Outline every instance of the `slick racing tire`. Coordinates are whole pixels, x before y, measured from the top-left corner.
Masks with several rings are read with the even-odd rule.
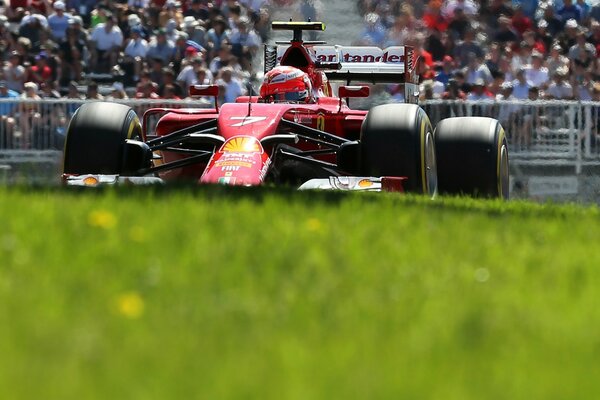
[[[438,172],[438,189],[440,194],[463,195],[482,197],[509,199],[509,163],[507,139],[504,130],[499,122],[495,119],[482,117],[457,117],[442,120],[436,125],[435,138]]]
[[[433,197],[437,191],[437,173],[435,148],[433,130],[428,117],[423,109],[414,104],[391,104],[373,107],[368,113],[363,123],[361,131],[361,173],[367,176],[395,176],[408,178],[404,183],[404,191],[423,194]]]
[[[132,139],[142,136],[142,129],[139,119],[134,111],[128,106],[122,104],[103,102],[84,103],[74,114],[68,127],[64,151],[64,174],[84,174],[88,173],[107,174],[117,174],[121,173],[124,144],[126,139]]]

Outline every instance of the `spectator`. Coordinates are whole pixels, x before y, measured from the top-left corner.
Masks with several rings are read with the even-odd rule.
[[[24,101],[19,104],[19,125],[21,133],[20,142],[21,140],[21,148],[26,149],[31,148],[33,138],[39,136],[39,131],[41,127],[41,115],[38,101],[42,99],[38,94],[39,86],[33,82],[26,82],[24,85],[24,91],[20,97]]]
[[[111,92],[109,96],[107,96],[107,100],[124,100],[128,99],[128,97],[125,91],[124,86],[121,82],[114,82],[111,88]]]
[[[502,44],[510,44],[518,41],[518,36],[511,24],[511,20],[505,16],[501,16],[498,18],[499,28],[495,33],[493,40]]]
[[[578,32],[576,37],[576,41],[574,45],[569,48],[568,57],[572,63],[579,58],[581,60],[589,54],[594,58],[596,57],[596,50],[595,46],[591,43],[587,42],[587,32],[584,28],[580,28]]]
[[[477,4],[472,0],[448,0],[445,5],[442,12],[444,16],[451,18],[455,15],[456,11],[462,11],[466,15],[472,17],[477,15],[479,8]]]
[[[536,129],[540,124],[539,108],[529,104],[521,106],[515,114],[515,124],[516,126],[514,138],[514,142],[515,147],[522,150],[531,148],[533,135]],[[529,88],[527,100],[531,101],[535,101],[539,99],[539,88],[533,86]]]
[[[201,22],[197,21],[194,17],[190,16],[186,16],[183,21],[182,28],[183,26],[183,32],[187,34],[188,37],[187,40],[191,40],[204,48],[208,48],[208,40],[207,33]]]
[[[467,65],[464,69],[465,79],[468,84],[474,84],[480,80],[484,82],[484,86],[488,84],[492,81],[492,77],[490,72],[488,68],[481,58],[477,57],[474,53],[469,53],[469,60]]]
[[[454,69],[453,58],[450,56],[446,55],[443,59],[441,64],[441,68],[436,75],[435,80],[442,82],[446,86],[448,82],[452,76],[452,73]]]
[[[378,46],[382,47],[384,43],[386,37],[386,33],[384,28],[381,24],[379,15],[375,13],[370,13],[365,16],[366,27],[360,35],[363,43],[367,45]]]
[[[156,33],[156,37],[150,42],[147,54],[147,58],[152,59],[159,58],[162,62],[165,66],[170,62],[174,56],[175,52],[175,48],[174,43],[168,40],[167,37],[166,30],[160,27]]]
[[[560,17],[555,14],[555,10],[552,4],[546,3],[545,8],[543,8],[543,17],[542,21],[546,21],[547,25],[547,30],[551,36],[555,36],[561,32],[563,28],[564,23]]]
[[[158,90],[158,85],[153,82],[148,80],[148,81],[142,83],[138,85],[138,89],[135,96],[138,99],[159,99],[160,97],[157,92]]]
[[[476,101],[488,100],[492,100],[493,96],[486,88],[486,83],[482,78],[478,78],[472,85],[472,89],[468,96],[467,95],[467,100]]]
[[[464,68],[468,64],[471,54],[473,54],[478,58],[482,58],[484,55],[483,49],[479,43],[475,41],[475,35],[473,31],[470,30],[465,33],[464,40],[457,45],[454,50],[454,57],[458,64],[458,68]]]
[[[183,68],[177,77],[177,82],[179,82],[182,87],[186,89],[193,85],[197,83],[197,74],[198,70],[202,68],[204,63],[202,56],[196,56],[192,61],[192,63]]]
[[[9,91],[13,91],[20,94],[23,90],[23,86],[25,82],[26,76],[26,72],[25,68],[21,64],[21,58],[18,52],[16,50],[11,52],[8,61],[5,65],[3,69],[4,79],[5,77],[5,83]]]
[[[95,72],[108,72],[112,66],[116,65],[119,54],[123,41],[123,36],[120,28],[116,25],[114,16],[107,14],[106,18],[106,22],[97,25],[92,32],[90,40],[92,57],[91,66],[91,70]]]
[[[162,99],[177,100],[181,100],[181,97],[177,95],[175,87],[176,86],[172,84],[168,84],[164,87]]]
[[[39,51],[40,47],[40,36],[43,30],[46,30],[47,22],[46,18],[39,14],[31,14],[33,15],[28,15],[21,20],[19,31],[19,36],[24,38],[28,38],[34,51]]]
[[[551,49],[550,53],[550,57],[547,62],[549,76],[553,77],[558,69],[562,68],[563,69],[568,69],[569,63],[569,59],[561,54],[563,50],[559,44],[555,44]]]
[[[53,72],[51,68],[48,64],[48,55],[45,51],[41,51],[35,58],[35,65],[31,67],[29,77],[28,75],[27,80],[31,82],[35,82],[38,86],[43,82],[51,80],[53,76]],[[37,87],[36,92],[37,94]]]
[[[410,35],[409,26],[409,17],[405,12],[395,17],[393,26],[389,29],[387,31],[385,42],[385,47],[393,46],[397,46],[406,43],[409,39]]]
[[[531,20],[523,11],[522,7],[519,5],[514,8],[514,13],[511,19],[511,24],[514,29],[518,34],[522,36],[525,32],[533,28],[533,24]]]
[[[100,94],[98,88],[98,84],[94,81],[92,81],[92,82],[88,84],[86,96],[87,101],[88,100],[104,100],[104,96]]]
[[[166,0],[163,11],[160,12],[158,20],[158,26],[162,27],[166,27],[169,20],[174,20],[177,26],[181,25],[184,16],[181,12],[181,4],[179,1],[171,0]]]
[[[233,75],[233,69],[230,67],[226,67],[221,69],[219,78],[217,79],[216,84],[220,86],[223,90],[223,102],[228,103],[235,102],[236,98],[246,93],[243,86],[239,79]]]
[[[8,148],[13,147],[14,134],[15,130],[15,119],[16,103],[8,103],[0,102],[0,148]],[[4,99],[8,98],[15,99],[19,98],[19,93],[9,88],[8,83],[9,82],[1,80],[0,83],[0,99]]]
[[[150,62],[150,80],[155,83],[160,87],[163,83],[163,67],[169,64],[164,64],[162,59],[158,57],[154,57]]]
[[[549,80],[549,76],[548,69],[543,64],[543,55],[540,53],[534,50],[531,57],[532,62],[530,67],[526,69],[525,75],[526,79],[531,86],[543,89],[547,87]]]
[[[465,37],[465,33],[472,31],[472,26],[471,21],[464,12],[462,8],[457,8],[454,13],[454,15],[449,23],[448,28],[454,40],[463,40]]]
[[[226,21],[221,17],[217,17],[213,22],[212,28],[207,32],[207,42],[209,49],[209,57],[212,58],[216,56],[219,52],[221,48],[222,42],[223,44],[226,40],[228,43],[231,32],[227,28]]]
[[[441,9],[441,1],[430,1],[427,6],[425,12],[423,16],[423,21],[425,25],[429,30],[442,32],[448,29],[449,22],[447,18],[442,14]]]
[[[143,35],[143,29],[139,26],[135,26],[131,31],[131,37],[127,40],[124,51],[123,65],[126,72],[129,72],[125,75],[131,75],[133,72],[133,82],[137,82],[141,73],[145,59],[149,50],[149,46]]]
[[[558,9],[557,13],[563,21],[568,21],[569,19],[573,19],[578,22],[582,21],[581,20],[581,9],[577,5],[573,4],[573,0],[563,0],[563,7]]]
[[[175,79],[176,75],[172,69],[166,66],[163,70],[163,85],[159,89],[159,94],[162,98],[166,98],[165,88],[168,86],[172,86],[174,95],[179,98],[183,98],[184,96],[183,94],[184,92],[181,86],[177,83]]]
[[[579,25],[575,19],[569,19],[565,24],[565,30],[558,35],[558,41],[563,49],[569,49],[576,44],[576,39],[579,32]]]
[[[48,17],[48,23],[52,36],[53,40],[57,42],[63,41],[66,36],[66,31],[69,25],[69,21],[72,17],[70,13],[65,13],[65,4],[62,0],[57,0],[53,5],[54,13]]]
[[[89,51],[87,45],[87,41],[83,39],[80,30],[77,26],[80,23],[73,17],[70,21],[69,27],[66,32],[66,39],[59,45],[59,52],[62,63],[62,71],[61,82],[68,82],[72,80],[81,80],[83,76],[83,72],[86,65],[85,59],[89,58]]]
[[[516,74],[516,78],[513,83],[513,92],[512,94],[514,98],[520,100],[524,100],[528,98],[529,94],[529,89],[531,86],[527,81],[525,75],[527,68],[523,66],[519,68]]]
[[[571,85],[566,79],[568,75],[568,69],[564,68],[559,68],[554,74],[553,78],[553,82],[550,84],[545,97],[549,99],[569,100],[573,98],[573,90]]]
[[[259,48],[262,44],[260,38],[253,28],[249,26],[249,20],[245,16],[239,19],[237,26],[237,30],[231,34],[230,42],[232,46],[231,50],[233,55],[236,56],[244,70],[249,71],[253,68],[251,62],[253,58],[257,53]]]
[[[195,20],[199,20],[204,21],[208,19],[209,15],[209,5],[207,1],[199,0],[191,0],[191,6],[184,13],[184,17],[191,17]]]

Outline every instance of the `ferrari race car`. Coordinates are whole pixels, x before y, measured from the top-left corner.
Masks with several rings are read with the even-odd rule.
[[[131,107],[122,104],[106,102],[86,102],[75,113],[68,128],[64,154],[64,181],[69,185],[92,186],[122,182],[139,183],[193,180],[199,183],[254,186],[267,183],[295,185],[302,189],[323,189],[405,191],[433,196],[437,193],[509,198],[509,162],[506,136],[498,120],[480,117],[458,117],[441,120],[434,130],[424,110],[417,105],[418,93],[417,57],[411,46],[397,46],[388,48],[328,46],[323,42],[309,42],[302,39],[304,30],[325,30],[324,24],[319,22],[273,22],[273,30],[293,30],[293,40],[265,47],[265,77],[258,96],[241,96],[234,103],[218,104],[219,86],[191,86],[190,95],[214,98],[214,108],[152,108],[145,112],[141,121]],[[370,86],[350,84],[403,83],[405,102],[376,106],[367,111],[348,108],[349,98],[369,97]],[[151,133],[147,122],[151,116],[159,119]],[[333,95],[331,82],[344,82]]]

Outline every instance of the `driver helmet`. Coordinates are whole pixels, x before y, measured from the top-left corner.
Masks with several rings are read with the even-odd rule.
[[[260,90],[260,95],[265,101],[288,102],[311,102],[313,97],[312,92],[312,85],[307,74],[301,70],[290,66],[277,66],[265,74],[264,80]]]

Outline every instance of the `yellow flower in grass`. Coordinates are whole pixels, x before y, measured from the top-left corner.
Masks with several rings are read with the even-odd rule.
[[[119,295],[116,299],[116,304],[118,313],[124,317],[131,319],[137,319],[143,315],[145,306],[142,297],[136,292],[127,292]]]
[[[116,216],[112,213],[108,211],[104,210],[95,210],[90,213],[88,217],[88,222],[91,226],[100,228],[105,229],[111,229],[115,227],[117,223]]]

